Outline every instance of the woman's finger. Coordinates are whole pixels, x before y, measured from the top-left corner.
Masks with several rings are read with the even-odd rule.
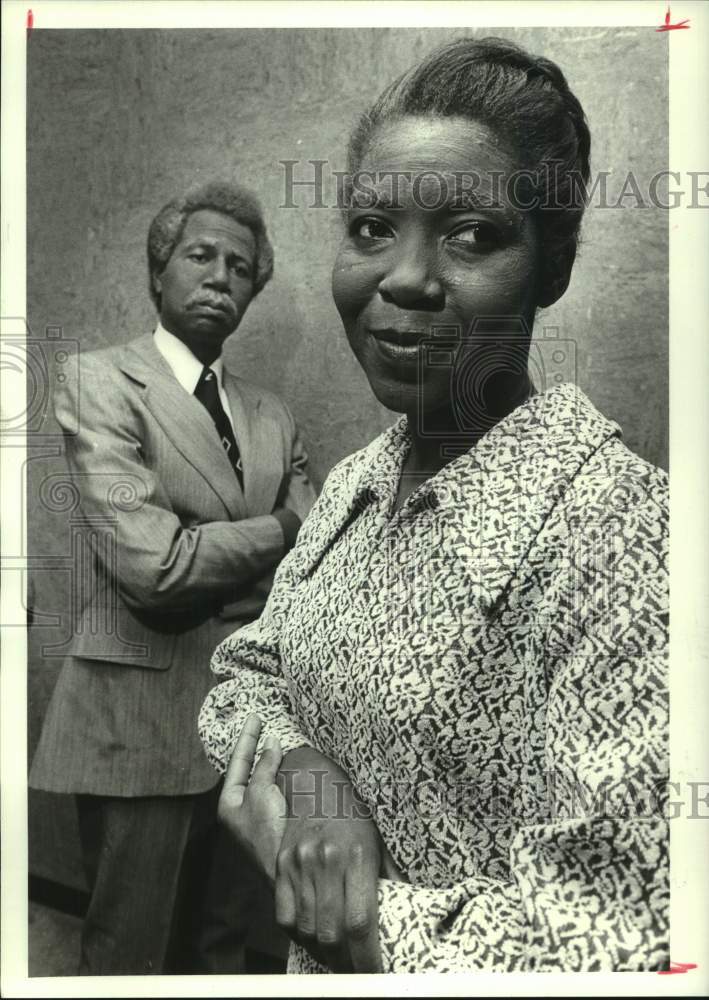
[[[252,787],[274,785],[283,757],[280,741],[274,736],[269,736],[265,742],[264,748],[254,769],[250,783]]]
[[[262,721],[259,715],[251,714],[247,719],[239,735],[225,775],[222,796],[228,804],[240,805],[248,783],[262,726]]]
[[[379,943],[378,910],[378,872],[365,857],[361,845],[357,844],[352,849],[345,873],[345,933],[353,972],[381,972],[381,959]]]
[[[326,957],[328,966],[335,972],[352,972],[345,932],[345,881],[342,849],[338,844],[326,843],[319,846],[319,862],[315,870],[314,881],[316,901],[316,936],[318,947]]]
[[[297,910],[294,889],[289,874],[278,864],[274,892],[275,912],[276,922],[286,933],[290,934],[295,931],[296,925]]]
[[[294,891],[296,906],[296,923],[297,933],[302,937],[307,939],[314,938],[316,931],[316,904],[315,889],[313,880],[314,858],[314,844],[296,845],[295,852],[295,863],[291,868],[291,878]]]
[[[340,845],[332,843],[323,843],[318,846],[318,862],[314,874],[314,882],[316,897],[316,932],[319,943],[326,946],[340,942],[344,926],[345,900],[344,868]]]

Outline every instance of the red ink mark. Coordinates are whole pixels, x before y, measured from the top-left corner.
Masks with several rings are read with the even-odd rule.
[[[684,974],[689,970],[698,968],[696,963],[689,963],[675,962],[671,961],[669,969],[660,971],[657,973],[661,975]]]
[[[667,11],[665,17],[664,25],[656,28],[656,32],[663,32],[680,29],[689,29],[689,18],[685,19],[676,23],[671,23],[671,19],[670,6],[668,5]]]
[[[33,26],[33,13],[30,8],[27,13],[27,21],[26,26],[28,31],[32,30]]]

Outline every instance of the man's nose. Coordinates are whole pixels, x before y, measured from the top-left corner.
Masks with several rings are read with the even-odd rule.
[[[212,260],[205,279],[207,284],[212,287],[225,291],[229,289],[229,271],[225,260],[219,256],[215,256]]]
[[[421,241],[411,241],[406,243],[402,242],[396,250],[396,256],[389,259],[390,267],[380,281],[378,288],[382,298],[403,308],[412,309],[438,309],[443,306],[445,298],[443,286],[437,272],[437,263],[435,251]]]

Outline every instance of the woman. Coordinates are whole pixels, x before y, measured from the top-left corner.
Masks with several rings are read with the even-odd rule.
[[[200,720],[202,739],[215,766],[227,774],[221,814],[273,882],[278,920],[292,936],[290,971],[588,971],[662,968],[668,959],[667,836],[658,798],[666,775],[666,476],[630,452],[610,424],[572,384],[533,387],[526,369],[535,311],[556,301],[569,285],[588,179],[590,138],[583,112],[557,66],[499,39],[465,40],[441,48],[388,88],[355,129],[349,148],[351,183],[346,230],[333,272],[333,294],[349,341],[379,401],[404,415],[368,447],[338,463],[279,573],[264,615],[219,646],[212,667],[224,678],[207,699]],[[267,738],[249,781],[259,735]]]

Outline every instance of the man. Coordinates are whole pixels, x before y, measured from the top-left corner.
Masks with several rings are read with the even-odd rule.
[[[258,201],[239,186],[211,183],[164,207],[151,224],[148,240],[150,287],[160,318],[154,334],[83,356],[78,383],[55,393],[55,412],[66,435],[67,457],[93,555],[86,579],[73,582],[86,596],[47,715],[30,777],[33,788],[76,794],[83,851],[92,893],[82,935],[81,974],[119,974],[243,970],[244,900],[224,895],[234,885],[224,871],[230,854],[214,859],[217,780],[197,737],[197,713],[212,683],[209,665],[214,648],[226,635],[260,615],[279,559],[290,549],[315,496],[305,472],[307,459],[290,413],[276,396],[228,373],[222,366],[222,347],[272,273],[273,257]],[[74,413],[80,414],[80,432],[68,435]]]

